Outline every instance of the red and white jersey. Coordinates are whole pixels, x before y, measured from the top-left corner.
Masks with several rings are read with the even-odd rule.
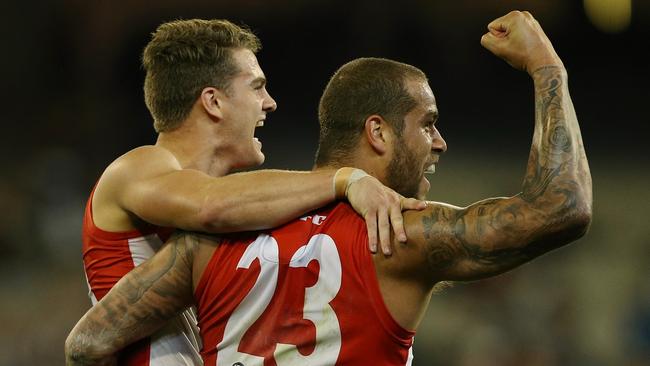
[[[95,226],[92,215],[92,192],[85,209],[82,231],[83,259],[86,277],[89,287],[89,295],[94,306],[125,274],[154,255],[171,234],[173,229],[148,225],[140,230],[124,232],[106,232]],[[202,361],[199,353],[200,341],[194,309],[187,309],[153,335],[129,346],[119,354],[118,365],[141,366],[201,365]]]
[[[232,236],[225,239],[215,250],[196,288],[195,295],[203,345],[201,353],[205,365],[234,366],[402,365],[410,365],[412,358],[411,349],[414,333],[401,327],[390,315],[381,295],[373,261],[367,245],[366,223],[344,202],[321,209],[267,233]]]

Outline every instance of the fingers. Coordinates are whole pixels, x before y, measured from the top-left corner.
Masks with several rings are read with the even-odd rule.
[[[481,41],[481,45],[494,53],[495,47],[498,40],[505,38],[508,34],[508,29],[505,23],[504,23],[499,19],[492,22],[488,25],[488,32],[482,36]]]
[[[494,54],[498,56],[499,55],[497,50],[499,45],[499,41],[503,39],[504,38],[496,36],[489,32],[482,36],[480,42],[482,46]]]
[[[517,11],[513,11],[509,13],[490,22],[487,27],[490,34],[497,36],[505,36],[509,29],[509,25],[513,16],[516,16]]]
[[[499,37],[503,37],[507,35],[508,29],[505,23],[501,22],[493,22],[488,25],[488,33],[494,36]]]
[[[369,248],[372,253],[377,253],[377,217],[375,213],[366,214],[364,218],[365,220],[368,234],[368,238]]]
[[[377,247],[379,242],[383,254],[388,256],[392,254],[391,243],[391,225],[392,225],[397,237],[402,241],[406,241],[406,237],[403,225],[403,220],[399,208],[392,208],[390,220],[388,211],[384,210],[381,210],[376,213],[368,214],[364,217],[368,233],[368,240],[369,248],[372,253],[377,253]]]
[[[352,207],[364,218],[368,232],[368,244],[371,252],[375,254],[380,246],[384,255],[392,255],[393,232],[396,240],[406,242],[407,238],[402,214],[402,210],[408,209],[423,210],[426,206],[426,202],[410,198],[406,199],[374,178],[370,177],[364,177],[350,185],[346,193]]]
[[[388,210],[383,209],[378,212],[378,218],[377,216],[378,221],[379,241],[381,246],[382,252],[386,255],[391,255],[390,225],[388,215]]]
[[[426,201],[423,201],[412,198],[406,198],[402,197],[400,200],[401,204],[401,210],[421,210],[426,209],[427,205]]]
[[[400,195],[399,201],[400,203],[399,208],[395,205],[392,206],[390,210],[390,220],[393,231],[397,240],[403,243],[407,241],[406,231],[404,227],[404,221],[402,213],[403,210],[422,210],[427,207],[427,203],[413,198],[405,198]]]
[[[509,34],[511,29],[512,18],[517,16],[518,11],[514,11],[494,20],[487,25],[488,32],[482,36],[481,41],[481,45],[492,52],[497,54],[496,50],[499,40],[506,38]]]
[[[533,22],[537,23],[536,19],[534,18],[530,12],[526,11],[522,11],[522,14],[529,20]]]
[[[509,56],[508,51],[508,42],[507,38],[503,37],[499,37],[495,36],[490,33],[485,33],[482,37],[480,42],[482,46],[496,56],[502,59],[514,67],[519,68],[516,64],[513,64],[513,62]]]
[[[513,67],[520,70],[526,71],[530,74],[533,67],[538,64],[557,63],[553,54],[552,48],[544,44],[543,40],[544,36],[538,23],[529,12],[514,11],[489,23],[488,28],[488,33],[484,34],[481,39],[481,45],[497,56],[501,58]]]
[[[401,242],[406,242],[407,239],[404,227],[404,222],[401,209],[397,206],[393,206],[390,210],[390,222],[394,233],[396,238]]]
[[[516,23],[521,22],[522,19],[526,19],[531,22],[536,23],[536,21],[532,15],[527,11],[511,11],[511,12],[490,22],[487,27],[488,29],[488,34],[498,38],[502,38],[508,36],[511,30],[512,30]]]

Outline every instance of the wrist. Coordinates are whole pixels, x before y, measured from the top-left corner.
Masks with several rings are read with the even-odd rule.
[[[539,74],[540,72],[544,72],[544,70],[556,70],[562,73],[562,74],[566,74],[566,70],[563,63],[560,61],[555,62],[543,62],[534,64],[529,66],[528,71],[530,76],[534,78],[536,74]]]
[[[544,84],[548,82],[549,78],[555,79],[566,80],[568,76],[567,72],[563,65],[545,65],[539,67],[533,71],[532,71],[530,75],[536,85],[540,83]]]
[[[347,197],[349,188],[353,183],[369,175],[364,171],[360,169],[348,167],[345,167],[338,169],[334,176],[333,181],[334,190],[336,199],[342,199]]]

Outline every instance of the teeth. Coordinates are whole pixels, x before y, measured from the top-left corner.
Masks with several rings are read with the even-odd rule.
[[[264,126],[264,121],[262,120],[263,121],[259,121],[256,125],[256,127],[260,127]]]
[[[435,164],[433,164],[429,166],[424,172],[427,174],[434,174],[435,172]]]

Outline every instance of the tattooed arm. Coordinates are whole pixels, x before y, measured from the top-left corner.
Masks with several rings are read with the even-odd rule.
[[[194,252],[197,246],[197,238],[191,234],[186,233],[175,235],[154,257],[135,268],[118,282],[105,297],[85,314],[70,333],[65,343],[66,365],[106,365],[115,363],[113,355],[125,346],[153,333],[179,312],[193,303],[192,268]]]
[[[534,81],[535,93],[535,129],[527,168],[521,192],[513,197],[487,199],[463,208],[431,202],[427,211],[405,215],[408,236],[416,245],[411,250],[420,262],[416,267],[428,269],[424,272],[426,282],[448,280],[473,280],[502,273],[549,251],[577,239],[585,233],[590,223],[592,199],[590,174],[577,119],[568,91],[566,70],[538,23],[528,13],[513,12],[489,24],[490,31],[482,40],[483,45],[515,67],[528,71]]]

